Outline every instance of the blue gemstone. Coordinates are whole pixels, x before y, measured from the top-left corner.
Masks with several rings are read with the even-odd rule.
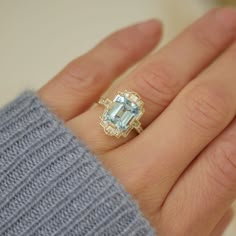
[[[108,110],[104,116],[105,121],[110,122],[118,129],[123,131],[129,128],[129,124],[132,119],[139,114],[139,108],[136,104],[125,97],[121,95],[117,95],[114,100],[113,99],[114,104],[111,109]]]

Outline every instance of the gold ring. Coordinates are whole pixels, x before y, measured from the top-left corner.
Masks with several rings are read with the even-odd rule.
[[[140,134],[143,130],[140,121],[140,119],[144,113],[144,103],[141,98],[136,92],[131,92],[126,90],[123,92],[118,92],[113,100],[106,98],[101,97],[98,103],[99,104],[104,106],[104,111],[100,118],[101,120],[100,125],[103,127],[104,131],[107,135],[114,136],[118,138],[122,137],[127,137],[131,130],[135,129]]]

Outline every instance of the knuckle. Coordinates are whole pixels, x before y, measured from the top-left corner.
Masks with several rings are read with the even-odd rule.
[[[208,28],[207,30],[203,27],[197,27],[194,29],[192,29],[192,32],[194,39],[198,41],[199,43],[205,50],[214,51],[218,48],[218,45],[215,39],[211,33],[210,33]]]
[[[207,158],[209,165],[210,169],[209,167],[208,175],[213,181],[213,182],[217,184],[221,190],[233,190],[234,186],[235,186],[236,176],[236,149],[234,139],[230,138],[230,139],[221,140],[221,143],[211,148],[211,149],[208,154]]]
[[[150,63],[142,68],[138,71],[137,75],[133,76],[132,82],[134,85],[136,90],[139,92],[143,99],[152,105],[160,107],[164,109],[171,101],[176,92],[177,88],[177,83],[174,79],[172,66],[166,63],[159,62],[154,64]]]
[[[191,27],[190,30],[193,36],[194,40],[197,40],[200,45],[206,50],[213,51],[219,50],[220,43],[222,39],[222,37],[226,38],[226,35],[231,35],[231,39],[234,34],[234,32],[233,27],[235,29],[236,25],[231,27],[226,27],[226,19],[230,22],[235,22],[236,20],[236,11],[232,8],[226,7],[224,8],[216,8],[209,10],[209,11],[204,18],[203,22],[199,23],[201,24],[196,24],[195,27]]]
[[[218,38],[215,32],[210,29],[209,31],[209,18],[208,21],[203,24],[196,24],[195,27],[190,27],[190,30],[194,40],[198,42],[198,44],[202,46],[204,49],[205,50],[214,51],[219,47]],[[214,10],[210,10],[207,14],[207,17],[209,17],[217,11],[216,9],[212,9]],[[220,29],[221,28],[218,28],[218,32]]]
[[[139,51],[137,45],[137,43],[130,39],[134,38],[133,37],[133,35],[129,34],[132,32],[119,32],[117,33],[112,35],[104,41],[108,47],[109,47],[113,50],[118,50],[121,54],[127,56],[125,57],[130,57],[130,60],[135,60],[138,56]]]
[[[91,85],[96,84],[98,84],[99,80],[104,74],[101,69],[100,71],[98,67],[102,65],[98,65],[95,61],[91,60],[87,61],[85,57],[81,57],[83,58],[76,59],[69,63],[64,69],[58,76],[59,80],[62,86],[68,88],[70,91],[75,92],[80,92],[84,90],[84,89],[91,88]],[[93,68],[92,70],[90,69]]]
[[[229,113],[229,105],[228,107],[229,102],[226,102],[227,96],[222,95],[224,94],[218,90],[220,89],[214,89],[213,87],[205,86],[196,86],[188,91],[187,96],[183,98],[184,106],[186,110],[186,115],[187,123],[194,127],[198,130],[202,132],[209,133],[209,130],[216,131],[225,124],[228,119]]]

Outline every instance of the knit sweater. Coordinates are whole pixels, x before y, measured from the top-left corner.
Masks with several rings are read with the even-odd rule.
[[[101,163],[72,133],[43,103],[34,92],[26,91],[0,111],[0,236],[59,236],[64,235],[69,236],[100,235],[109,236],[128,235],[151,236],[156,235],[153,229],[140,211],[138,205],[126,191],[122,185],[103,167]]]

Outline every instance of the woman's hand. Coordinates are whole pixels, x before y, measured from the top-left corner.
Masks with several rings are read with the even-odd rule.
[[[38,92],[41,97],[66,124],[97,156],[111,172],[125,187],[128,192],[138,201],[143,212],[150,221],[160,235],[175,236],[182,235],[220,235],[232,217],[230,207],[236,195],[236,124],[234,120],[236,109],[236,60],[236,45],[234,41],[236,33],[236,12],[231,9],[214,9],[192,25],[157,53],[148,57],[131,73],[124,79],[119,81],[107,91],[107,96],[112,99],[117,91],[129,90],[138,92],[145,104],[146,111],[141,120],[145,130],[138,136],[133,132],[126,138],[117,139],[106,135],[100,125],[99,116],[103,113],[103,108],[97,105],[91,107],[106,90],[115,78],[148,53],[156,44],[160,38],[161,32],[161,26],[159,22],[153,20],[146,23],[130,27],[113,34],[89,52],[71,63],[52,80]]]

